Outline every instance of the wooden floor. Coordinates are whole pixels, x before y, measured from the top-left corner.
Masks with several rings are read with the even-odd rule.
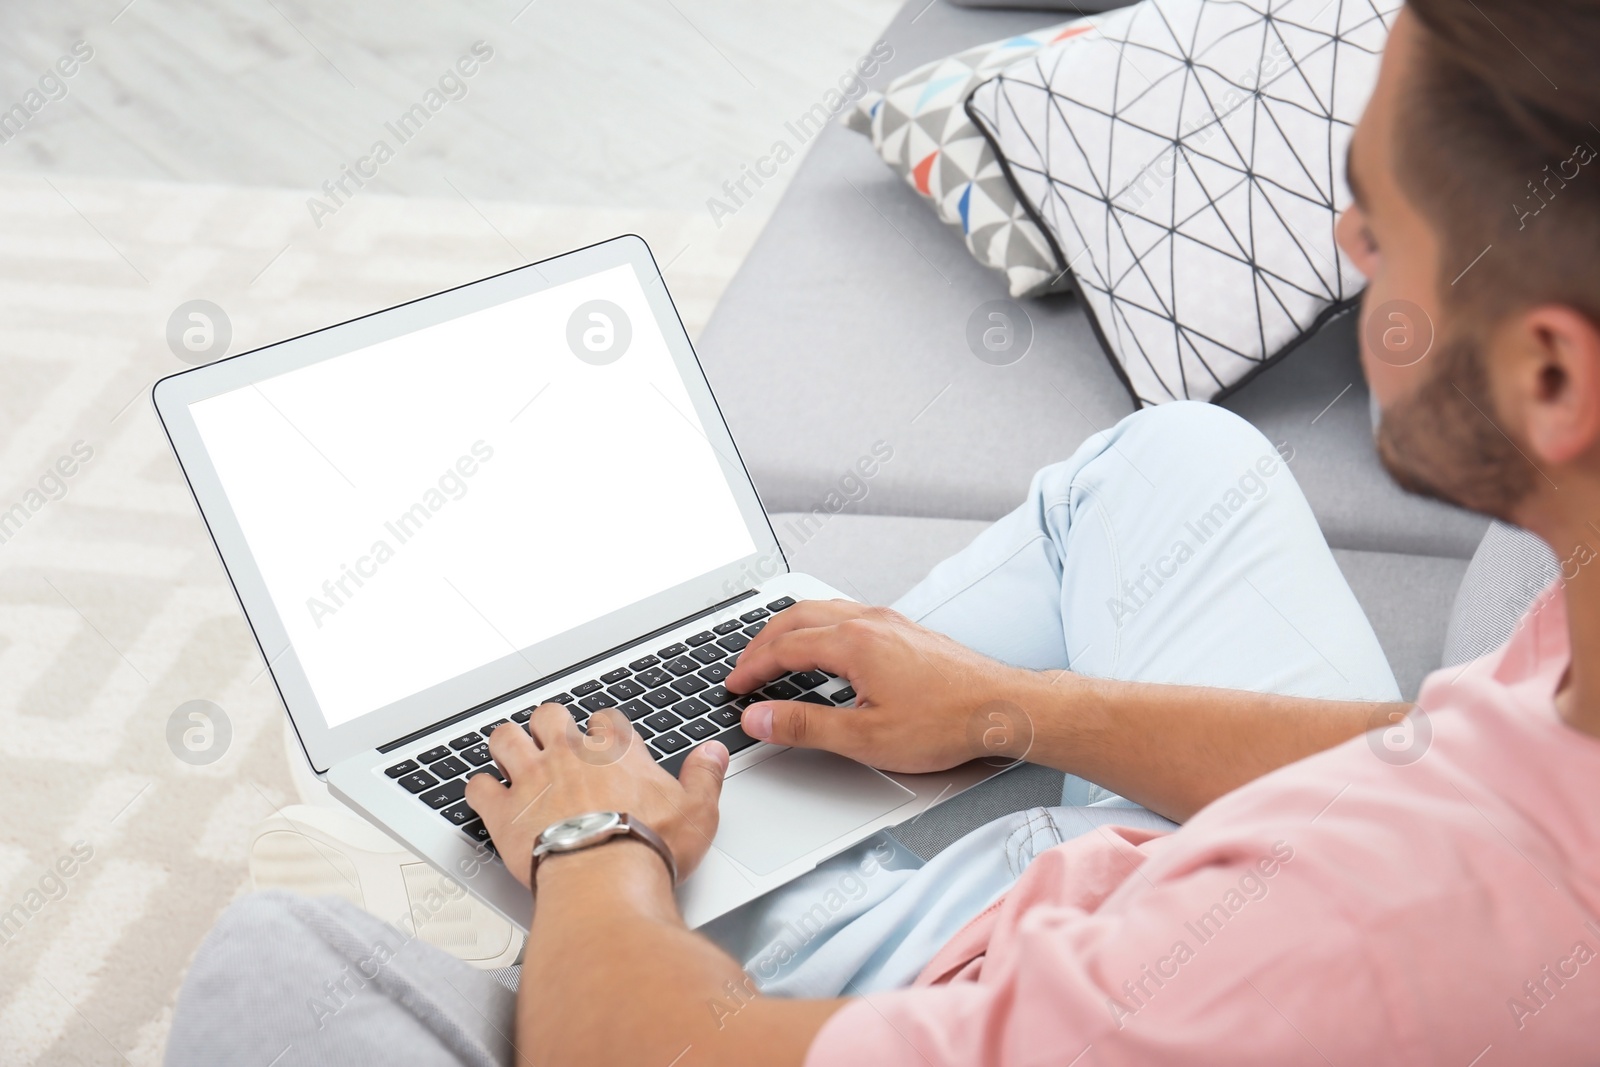
[[[0,108],[10,108],[80,38],[95,55],[67,84],[68,96],[45,104],[15,140],[0,146],[0,170],[317,189],[384,138],[397,150],[372,188],[403,195],[466,196],[536,202],[703,210],[703,201],[779,135],[783,122],[808,108],[870,43],[898,5],[883,0],[323,0],[13,0],[0,7]],[[435,112],[420,136],[400,147],[383,126],[419,101],[480,40],[494,56],[465,83],[466,93]]]

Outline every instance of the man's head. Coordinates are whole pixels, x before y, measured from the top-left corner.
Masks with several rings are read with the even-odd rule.
[[[1600,81],[1592,76],[1600,39],[1600,0],[1412,0],[1394,26],[1374,96],[1353,137],[1349,176],[1357,204],[1339,221],[1339,244],[1370,280],[1363,307],[1362,361],[1383,414],[1378,447],[1385,464],[1403,486],[1536,528],[1546,536],[1571,525],[1577,500],[1600,501],[1600,127]]]

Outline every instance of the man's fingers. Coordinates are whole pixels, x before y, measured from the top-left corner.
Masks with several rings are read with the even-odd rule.
[[[485,773],[471,775],[466,782],[465,799],[470,808],[487,821],[497,821],[500,808],[509,793],[508,788],[495,779],[493,775]]]
[[[860,710],[829,707],[801,701],[767,701],[752,705],[743,712],[741,726],[751,737],[790,747],[822,749],[848,755],[860,746]]]
[[[496,729],[489,739],[490,752],[505,774],[514,782],[528,778],[539,755],[537,747],[531,737],[520,727],[507,722]]]
[[[860,617],[869,609],[864,605],[842,599],[801,601],[778,613],[768,620],[767,624],[752,640],[749,648],[758,648],[784,634],[801,629],[834,625],[847,619]]]
[[[529,731],[542,749],[548,749],[562,742],[564,735],[575,724],[571,714],[564,705],[552,702],[543,704],[536,708],[528,723]]]
[[[692,802],[703,811],[715,812],[729,761],[729,752],[723,744],[713,740],[695,747],[688,755],[679,771],[679,781]]]
[[[792,630],[759,645],[753,643],[740,654],[735,667],[724,683],[734,693],[748,692],[760,685],[786,673],[820,668],[836,675],[849,675],[855,650],[851,646],[853,637],[857,642],[863,635],[849,629],[866,625],[854,619],[848,619],[838,624]]]

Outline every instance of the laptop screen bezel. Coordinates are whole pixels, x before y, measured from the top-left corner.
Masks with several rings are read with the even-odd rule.
[[[151,390],[155,408],[273,681],[312,767],[322,773],[341,761],[443,721],[730,599],[742,590],[789,569],[783,553],[646,242],[629,234],[162,378]],[[486,665],[329,728],[189,410],[197,402],[624,264],[632,266],[755,546],[754,553],[541,642],[505,654]],[[582,521],[581,515],[565,514],[563,522]],[[635,521],[622,514],[605,521]]]

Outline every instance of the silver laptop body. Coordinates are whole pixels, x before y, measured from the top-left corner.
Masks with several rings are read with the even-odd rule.
[[[169,377],[154,386],[154,404],[310,764],[340,799],[524,929],[532,912],[529,894],[500,861],[458,789],[487,765],[486,730],[559,697],[580,720],[607,703],[624,707],[657,760],[674,769],[688,749],[713,737],[733,742],[718,832],[706,861],[678,890],[687,923],[697,926],[786,882],[831,855],[997,773],[981,763],[930,776],[884,774],[836,756],[754,742],[737,730],[738,703],[719,683],[749,637],[793,600],[845,597],[814,577],[790,571],[647,246],[631,234]],[[850,704],[846,681],[812,671],[788,684],[809,699]]]

